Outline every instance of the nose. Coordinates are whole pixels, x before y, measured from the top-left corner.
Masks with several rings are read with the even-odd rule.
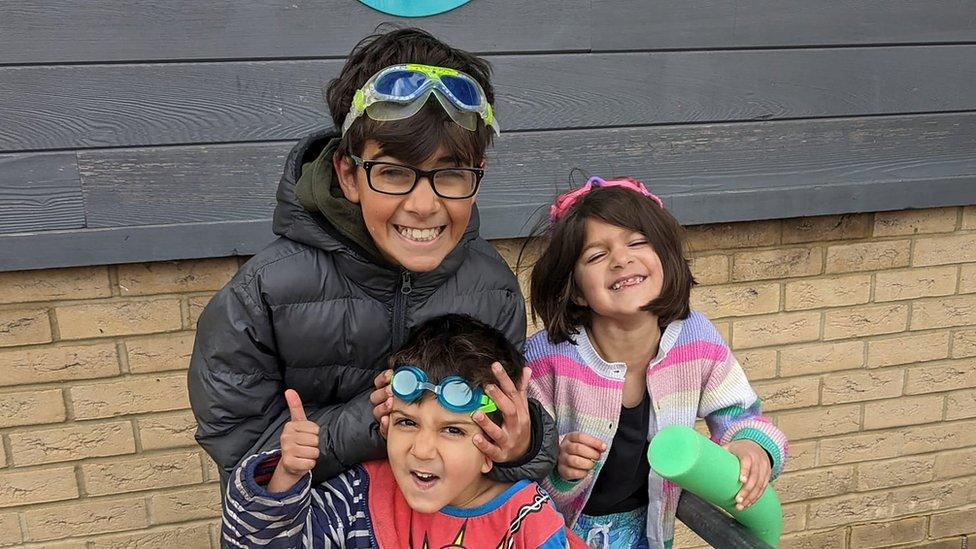
[[[632,253],[629,247],[625,246],[620,246],[610,251],[610,264],[611,268],[623,268],[634,261]]]
[[[420,460],[431,460],[435,458],[437,453],[436,440],[436,433],[426,430],[420,430],[414,437],[410,449],[410,454]]]
[[[430,177],[425,176],[420,178],[414,188],[407,196],[403,204],[403,208],[407,211],[421,218],[426,218],[437,212],[442,206],[441,198],[434,193],[433,189],[433,185]]]

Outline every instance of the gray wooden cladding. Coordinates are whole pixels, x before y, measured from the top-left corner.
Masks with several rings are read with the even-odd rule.
[[[610,127],[699,122],[827,117],[969,110],[976,108],[976,45],[948,46],[597,54],[567,54],[489,57],[494,67],[499,119],[505,131],[562,128]],[[312,129],[333,126],[323,100],[323,88],[340,70],[343,60],[83,66],[0,67],[0,149],[8,151],[298,139]]]
[[[523,236],[544,204],[567,186],[573,167],[597,175],[632,175],[645,179],[684,223],[704,223],[976,203],[976,0],[694,0],[538,0],[474,0],[454,11],[424,19],[401,19],[376,12],[355,0],[194,2],[36,0],[32,2],[0,2],[0,271],[254,253],[272,238],[269,221],[282,162],[293,141],[315,129],[331,127],[322,90],[341,67],[350,48],[383,21],[420,26],[459,47],[484,54],[494,64],[497,113],[503,127],[479,201],[484,235],[491,237]]]

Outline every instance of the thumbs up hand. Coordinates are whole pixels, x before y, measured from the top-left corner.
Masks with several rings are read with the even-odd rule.
[[[281,456],[272,478],[267,487],[270,492],[280,492],[287,491],[303,476],[313,469],[319,454],[319,426],[314,422],[307,420],[301,400],[297,392],[290,389],[285,391],[285,398],[289,408],[291,419],[285,424],[280,438]]]

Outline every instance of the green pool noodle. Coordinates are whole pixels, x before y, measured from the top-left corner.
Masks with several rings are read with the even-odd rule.
[[[648,453],[648,459],[652,468],[656,473],[725,511],[759,538],[773,547],[777,547],[782,529],[782,515],[780,502],[772,486],[768,485],[759,499],[741,512],[735,508],[735,496],[743,484],[738,481],[740,465],[737,457],[691,428],[683,426],[669,426],[656,434],[652,439]]]

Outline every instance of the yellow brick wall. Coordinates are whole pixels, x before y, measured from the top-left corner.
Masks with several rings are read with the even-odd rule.
[[[688,230],[692,269],[701,285],[693,291],[693,305],[713,319],[746,369],[770,416],[791,438],[791,462],[776,487],[784,504],[784,547],[811,548],[928,547],[959,548],[967,534],[976,543],[976,206],[699,226]],[[217,547],[219,502],[216,469],[193,441],[194,424],[186,395],[185,376],[196,319],[209,297],[237,270],[241,258],[0,273],[0,546],[70,548],[143,547]],[[521,241],[494,243],[513,264]],[[675,547],[695,547],[702,543],[682,527]]]

